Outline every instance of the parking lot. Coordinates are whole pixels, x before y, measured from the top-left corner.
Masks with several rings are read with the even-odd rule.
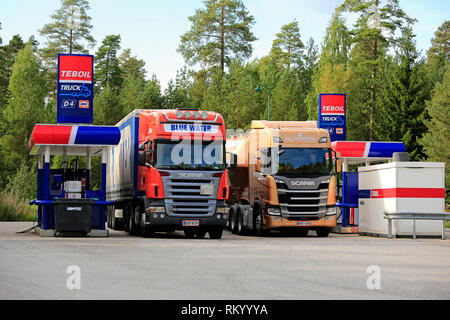
[[[239,236],[226,232],[221,240],[201,239],[185,240],[183,233],[159,234],[154,238],[131,237],[124,232],[110,232],[110,238],[41,238],[33,233],[15,234],[30,227],[33,223],[0,223],[0,299],[191,299],[198,300],[215,299],[238,300],[242,299],[283,300],[312,299],[450,299],[450,240],[430,239],[390,239],[331,234],[329,238],[317,238],[312,231],[307,237],[290,237],[274,234],[267,237]],[[71,273],[67,271],[70,266],[79,267],[80,289],[69,289],[67,283]],[[378,270],[377,281],[373,281],[371,270]],[[373,288],[374,283],[380,286]]]

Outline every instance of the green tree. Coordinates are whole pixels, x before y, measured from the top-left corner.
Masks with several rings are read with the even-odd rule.
[[[346,93],[349,88],[349,80],[350,78],[348,68],[351,40],[349,31],[345,25],[345,20],[342,18],[340,10],[336,10],[326,30],[326,34],[321,46],[321,51],[317,65],[312,69],[311,82],[307,95],[305,99],[306,109],[311,120],[318,120],[318,98],[320,93]],[[348,99],[347,103],[351,102]]]
[[[40,119],[44,113],[44,99],[46,95],[47,89],[40,70],[40,66],[29,44],[25,48],[19,51],[13,67],[8,89],[10,93],[7,107],[3,110],[2,115],[6,124],[4,134],[0,139],[0,151],[1,157],[5,162],[7,170],[1,173],[6,176],[17,169],[23,159],[28,161],[28,140],[34,126]],[[3,182],[5,181],[3,176]]]
[[[286,25],[282,25],[281,32],[276,35],[276,38],[273,42],[271,51],[271,55],[277,63],[281,64],[285,68],[289,68],[293,65],[299,62],[302,58],[303,53],[304,45],[301,39],[298,21],[294,19],[294,21]]]
[[[119,65],[118,51],[120,50],[120,43],[121,39],[120,35],[108,35],[102,42],[102,44],[95,55],[95,73],[96,89],[103,89],[108,85],[110,89],[118,91],[121,86],[123,82],[122,71]]]
[[[183,69],[177,71],[175,82],[171,79],[169,82],[164,94],[164,108],[178,108],[182,107],[187,108],[191,108],[195,107],[193,104],[191,97],[192,83],[189,76],[187,69],[183,67]]]
[[[137,58],[137,56],[131,56],[131,49],[124,49],[122,53],[119,58],[119,65],[122,72],[123,77],[125,78],[130,75],[130,76],[144,80],[146,76],[145,63],[143,60]]]
[[[447,20],[438,28],[433,39],[431,41],[431,46],[427,53],[427,62],[429,75],[432,82],[435,83],[442,81],[446,70],[445,65],[449,62],[450,56],[450,20]]]
[[[368,117],[369,121],[368,128],[369,139],[374,140],[374,127],[376,104],[376,98],[378,83],[380,78],[378,74],[383,66],[386,49],[395,44],[395,31],[406,22],[410,23],[414,21],[408,17],[400,7],[397,0],[345,0],[338,10],[343,10],[357,15],[357,20],[351,32],[353,36],[353,41],[356,45],[352,53],[352,57],[355,61],[354,68],[359,77],[360,75],[365,83],[361,84],[362,89],[368,90],[367,98],[362,101],[359,107],[368,109]]]
[[[205,9],[197,9],[195,15],[188,18],[192,25],[190,30],[181,37],[181,43],[178,50],[183,56],[188,64],[192,66],[199,63],[204,67],[209,68],[219,67],[224,72],[226,64],[230,62],[232,58],[249,58],[252,53],[252,48],[251,43],[257,39],[251,31],[251,27],[254,23],[254,18],[250,15],[243,3],[239,0],[204,0]]]
[[[88,0],[61,0],[61,7],[51,16],[52,22],[48,23],[39,31],[40,35],[48,39],[46,46],[40,50],[40,54],[43,60],[48,73],[47,78],[51,86],[52,92],[56,93],[57,65],[57,55],[63,53],[73,53],[88,54],[88,48],[93,48],[96,42],[90,33],[93,26],[90,24],[91,18],[87,13],[90,8]]]
[[[94,120],[95,124],[102,125],[114,125],[120,121],[124,114],[120,103],[119,96],[106,82],[106,86],[95,95],[94,100]]]
[[[425,121],[428,131],[423,137],[420,142],[424,148],[425,152],[428,156],[430,161],[442,162],[446,163],[445,175],[447,189],[450,185],[450,148],[448,147],[450,144],[450,116],[449,112],[450,108],[450,65],[447,64],[442,82],[437,83],[433,91],[430,102],[429,100],[426,106],[429,115],[431,119]]]
[[[0,46],[0,112],[5,108],[8,100],[8,87],[13,65],[17,55],[18,51],[24,48],[25,44],[22,39],[19,35],[14,35],[12,39],[9,41],[8,45]],[[0,131],[1,134],[1,128]]]
[[[419,55],[416,49],[415,44],[414,35],[410,26],[408,26],[402,29],[402,36],[399,40],[399,47],[395,59],[392,63],[387,65],[388,70],[386,80],[380,95],[377,111],[377,119],[374,129],[377,139],[384,141],[403,141],[407,151],[410,155],[411,159],[418,160],[424,157],[423,148],[418,141],[426,131],[426,127],[423,123],[427,116],[425,108],[425,102],[429,96],[428,85],[423,60],[419,59]]]

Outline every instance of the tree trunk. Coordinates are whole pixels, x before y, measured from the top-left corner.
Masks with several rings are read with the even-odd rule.
[[[224,5],[222,5],[221,8],[221,16],[220,35],[220,51],[221,49],[220,58],[221,68],[222,72],[224,72],[225,64],[225,56],[224,58],[225,52],[225,42],[224,17],[225,12],[224,11]]]
[[[72,54],[73,46],[72,42],[73,36],[73,31],[74,30],[70,29],[70,33],[69,40],[70,52],[68,53]]]

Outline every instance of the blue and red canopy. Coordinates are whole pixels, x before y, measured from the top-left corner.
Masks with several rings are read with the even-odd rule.
[[[64,149],[71,154],[78,153],[77,150],[83,151],[82,154],[86,154],[86,147],[91,147],[93,153],[98,152],[100,148],[107,146],[115,146],[120,142],[121,136],[120,131],[118,127],[110,126],[70,125],[51,125],[37,124],[34,128],[29,141],[29,147],[32,154],[37,154],[40,148],[46,146],[50,146],[53,154],[60,153]]]
[[[364,142],[342,141],[336,141],[332,143],[332,149],[340,154],[341,158],[378,159],[391,159],[394,153],[399,152],[406,152],[405,145],[401,142]]]

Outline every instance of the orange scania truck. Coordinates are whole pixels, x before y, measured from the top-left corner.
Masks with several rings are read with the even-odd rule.
[[[226,149],[229,165],[229,177],[230,193],[229,200],[230,210],[228,227],[234,234],[243,234],[252,230],[260,236],[272,230],[278,230],[289,234],[306,235],[309,230],[315,230],[318,237],[327,237],[336,224],[336,184],[329,131],[318,128],[316,121],[253,121],[247,134],[228,137]]]
[[[121,141],[117,147],[110,148],[107,154],[107,179],[106,184],[107,200],[115,203],[114,207],[110,207],[107,212],[108,227],[115,230],[125,230],[132,234],[142,233],[143,236],[151,236],[153,232],[183,230],[187,238],[203,238],[208,232],[211,239],[220,239],[227,222],[229,209],[226,202],[229,192],[225,150],[226,135],[223,117],[219,113],[187,109],[174,110],[135,110],[117,124],[121,132]]]

